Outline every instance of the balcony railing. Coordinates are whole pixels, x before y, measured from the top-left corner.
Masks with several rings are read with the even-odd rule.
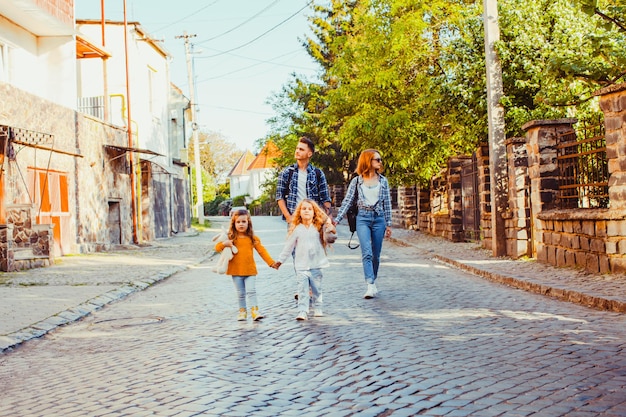
[[[94,96],[90,97],[79,97],[78,99],[77,108],[79,112],[98,118],[104,120],[104,96]]]

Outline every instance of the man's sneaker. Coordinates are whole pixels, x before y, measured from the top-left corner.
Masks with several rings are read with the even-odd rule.
[[[375,297],[376,296],[378,291],[377,290],[375,284],[367,284],[367,290],[363,297],[366,299],[370,299]]]
[[[315,309],[314,312],[314,317],[323,317],[324,315],[322,309]]]
[[[296,320],[301,321],[303,321],[308,320],[308,316],[307,312],[302,311],[297,315]]]
[[[245,308],[240,308],[239,311],[237,319],[239,321],[244,321],[247,319],[247,315],[246,310]]]
[[[255,306],[251,308],[251,317],[253,321],[256,321],[261,319],[265,317],[259,312],[259,310],[257,306]]]

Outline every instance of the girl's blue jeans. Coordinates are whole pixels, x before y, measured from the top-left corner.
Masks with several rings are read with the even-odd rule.
[[[359,210],[356,220],[356,230],[360,245],[362,257],[363,270],[365,281],[369,284],[374,284],[377,277],[380,262],[380,258],[386,225],[385,219],[383,214],[377,214],[376,212],[367,210]]]
[[[246,297],[251,307],[258,306],[256,293],[255,276],[232,276],[232,279],[235,286],[237,292],[239,308],[247,309],[246,302]]]
[[[298,308],[299,312],[304,312],[308,313],[310,305],[311,305],[313,309],[321,309],[323,305],[322,288],[322,270],[318,268],[319,269],[301,270],[297,270],[297,282],[298,304]],[[309,289],[311,290],[311,297],[309,296]]]

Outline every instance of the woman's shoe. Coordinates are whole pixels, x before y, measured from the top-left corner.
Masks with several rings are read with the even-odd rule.
[[[378,292],[376,287],[375,284],[367,284],[367,290],[364,296],[365,299],[369,299],[374,298],[377,294]]]
[[[246,310],[245,308],[240,308],[239,311],[237,318],[238,321],[244,321],[247,319],[247,315]]]
[[[308,316],[307,312],[303,311],[302,311],[297,315],[296,320],[301,321],[303,321],[308,320]]]
[[[251,317],[253,321],[256,321],[261,319],[265,317],[259,312],[259,310],[258,306],[253,306],[250,311],[251,313]]]

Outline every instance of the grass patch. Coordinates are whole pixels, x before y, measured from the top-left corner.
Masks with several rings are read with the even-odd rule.
[[[199,232],[203,232],[211,228],[211,223],[209,220],[205,219],[203,224],[198,223],[198,218],[192,218],[191,221],[191,227],[195,229]]]

